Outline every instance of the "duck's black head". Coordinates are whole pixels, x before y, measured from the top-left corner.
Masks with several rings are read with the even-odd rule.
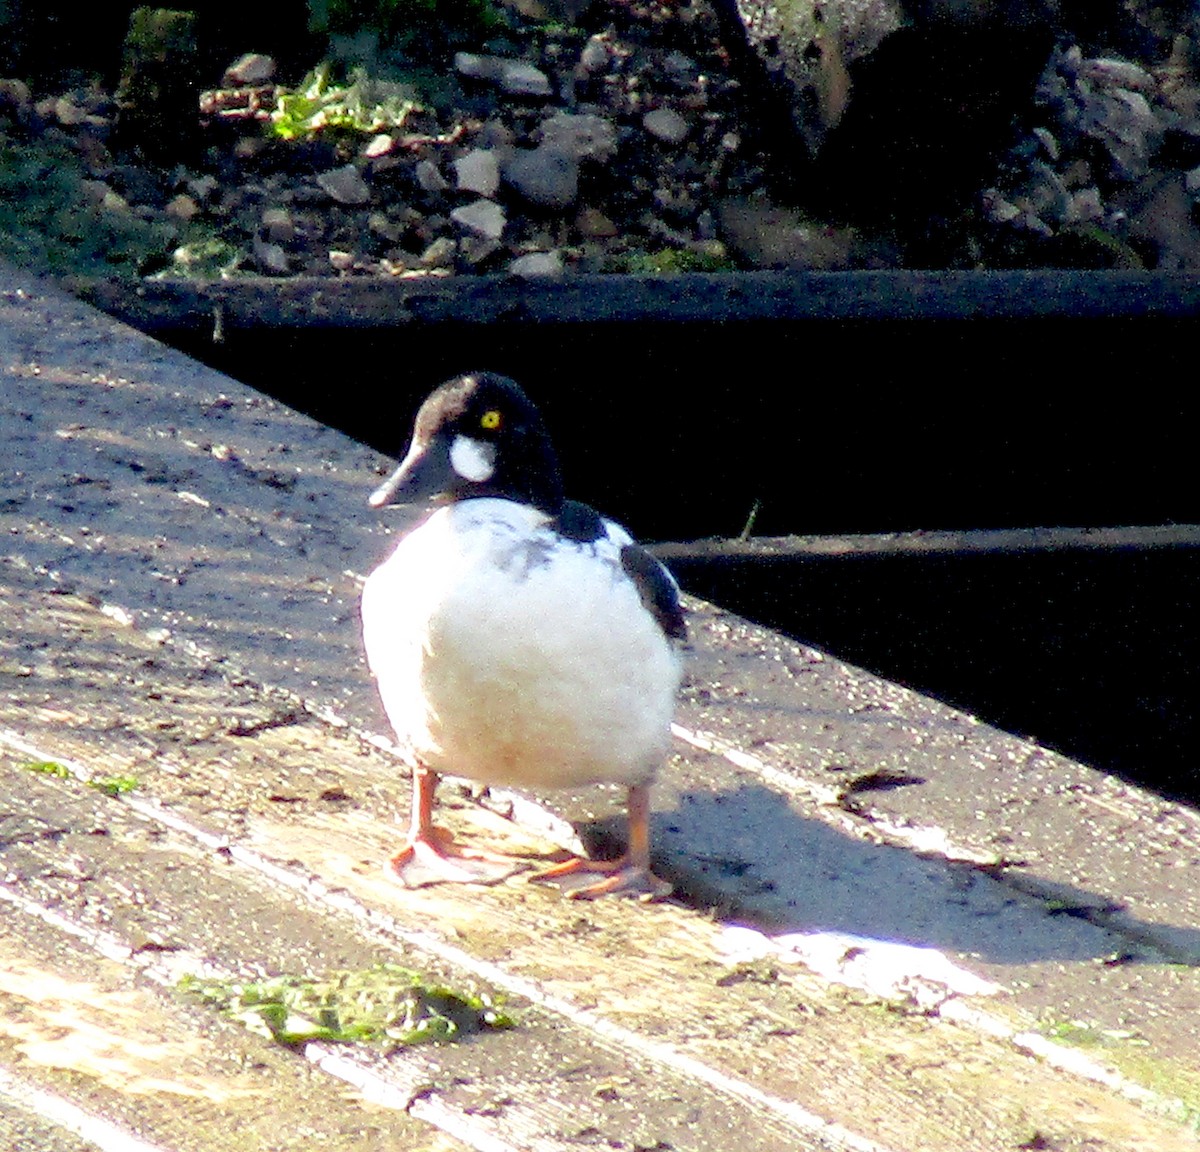
[[[417,415],[409,450],[397,469],[368,499],[372,508],[430,499],[445,502],[488,496],[529,503],[556,516],[564,500],[556,455],[539,411],[513,380],[490,372],[475,372],[452,379],[435,390],[423,403]]]

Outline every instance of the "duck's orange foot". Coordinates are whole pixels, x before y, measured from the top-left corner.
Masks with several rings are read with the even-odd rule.
[[[481,851],[462,849],[456,846],[451,835],[435,828],[430,836],[413,837],[389,862],[393,873],[405,887],[416,888],[442,883],[496,884],[525,867],[524,863]]]
[[[598,881],[569,889],[565,894],[571,899],[595,899],[609,894],[635,898],[643,902],[650,902],[662,899],[671,894],[672,886],[655,875],[644,865],[632,863],[627,856],[613,861],[596,861],[580,858],[575,858],[535,874],[530,879],[536,881],[555,881],[565,878],[582,878],[590,873],[599,873],[603,878]]]

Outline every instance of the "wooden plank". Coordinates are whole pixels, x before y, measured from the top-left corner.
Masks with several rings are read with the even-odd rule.
[[[3,719],[20,722],[38,751],[79,760],[91,771],[137,775],[139,788],[123,806],[185,823],[235,850],[234,860],[291,883],[318,906],[347,913],[393,942],[432,941],[444,956],[466,953],[501,986],[523,991],[547,1010],[615,1045],[632,1069],[648,1059],[659,1072],[705,1084],[761,1114],[834,1146],[1008,1149],[1035,1131],[1094,1141],[1097,1147],[1169,1149],[1191,1145],[1190,1137],[1106,1089],[1067,1077],[1007,1042],[913,1007],[886,1012],[876,996],[855,994],[800,971],[782,978],[768,969],[732,970],[721,962],[720,926],[684,905],[570,904],[555,891],[518,880],[494,889],[399,890],[379,865],[397,836],[390,815],[402,806],[406,782],[387,757],[348,734],[304,716],[245,734],[247,709],[271,707],[243,680],[222,708],[223,682],[202,662],[158,660],[152,690],[129,691],[130,675],[144,675],[146,655],[162,649],[81,601],[26,593],[5,599],[4,610],[25,651],[38,648],[36,636],[57,634],[53,649],[76,655],[54,680],[53,708],[33,692],[8,694]],[[154,909],[159,922],[178,923],[186,945],[188,911],[171,889],[128,861],[111,860],[112,846],[105,837],[77,848],[102,906],[132,891],[132,909]],[[555,850],[483,810],[465,804],[447,813],[460,832],[534,861],[545,860]],[[244,898],[216,901],[240,920]],[[238,939],[268,942],[274,933],[255,929]],[[211,910],[193,922],[220,925]],[[322,800],[336,781],[343,798]],[[69,790],[68,783],[40,783],[43,789]],[[990,1091],[978,1094],[979,1077],[986,1075]],[[168,738],[157,724],[169,716]],[[207,843],[196,837],[188,855]]]
[[[148,332],[206,329],[217,339],[234,328],[392,328],[415,324],[461,323],[471,325],[538,323],[714,323],[802,320],[953,320],[1106,317],[1191,317],[1200,312],[1200,284],[1192,273],[1026,270],[990,272],[882,270],[851,272],[759,272],[663,276],[591,274],[527,280],[501,275],[416,278],[234,278],[209,282],[157,279],[135,283],[76,279],[67,283],[81,297]]]
[[[387,949],[414,939],[545,1000],[562,1019],[755,1108],[786,1106],[892,1147],[1010,1147],[1034,1137],[1136,1147],[1142,1128],[1167,1148],[1187,1134],[1129,1103],[1197,1110],[1200,841],[1194,815],[710,607],[691,603],[693,638],[676,747],[656,792],[655,838],[662,861],[691,900],[677,907],[578,909],[529,884],[480,893],[397,893],[377,872],[407,798],[404,773],[379,750],[382,719],[358,649],[355,578],[387,550],[387,534],[361,504],[381,460],[374,454],[54,293],[20,287],[0,292],[0,432],[12,482],[0,497],[0,578],[9,588],[0,643],[4,720],[22,755],[72,756],[95,771],[130,772],[168,808],[149,810],[229,845],[214,857],[271,878]],[[448,817],[536,859],[554,850],[535,822],[558,833],[604,834],[610,794],[596,789],[582,797],[512,798],[519,825],[465,806]],[[855,972],[902,941],[1006,989],[979,1005],[954,995],[928,1008]],[[728,936],[713,912],[758,926],[766,960],[737,969],[722,960]],[[1018,1078],[1010,1093],[975,1090],[995,1066]],[[236,923],[241,899],[208,920]],[[742,1085],[736,1092],[706,1079],[715,1070]],[[1081,1046],[1053,1048],[1047,1035],[1073,1035]],[[1065,1070],[1086,1044],[1097,1057]],[[114,888],[98,908],[128,905]]]
[[[754,562],[835,557],[1023,554],[1040,552],[1138,550],[1200,546],[1200,524],[1173,524],[1090,528],[1057,527],[918,531],[897,533],[830,535],[752,536],[654,543],[651,550],[665,562],[687,561]]]
[[[300,975],[366,967],[388,958],[455,987],[479,981],[425,950],[364,932],[244,869],[221,867],[212,849],[179,836],[92,791],[21,772],[9,749],[0,788],[0,802],[10,814],[20,799],[21,815],[3,822],[7,880],[0,889],[0,907],[7,915],[10,945],[28,958],[27,939],[45,940],[46,957],[28,970],[0,951],[0,1002],[10,995],[0,1035],[0,1064],[7,1058],[30,1076],[32,1061],[18,1059],[39,1025],[24,1026],[22,1003],[48,984],[61,991],[51,1010],[56,1020],[66,1011],[58,1004],[70,994],[104,1014],[102,1049],[117,1052],[110,1062],[89,1063],[91,1050],[65,1039],[62,1052],[80,1052],[73,1070],[101,1095],[160,1096],[140,1112],[124,1108],[132,1126],[165,1132],[164,1142],[178,1148],[270,1147],[275,1127],[323,1132],[308,1113],[355,1134],[350,1148],[384,1138],[419,1144],[431,1137],[402,1116],[386,1120],[391,1132],[361,1130],[355,1107],[339,1118],[327,1097],[339,1094],[297,1060],[185,1003],[164,1003],[148,989],[109,1001],[106,989],[128,984],[121,963],[170,983],[186,972],[251,979],[263,973]],[[462,1138],[473,1147],[536,1147],[550,1152],[570,1146],[573,1133],[588,1129],[599,1139],[632,1139],[649,1148],[662,1140],[679,1149],[728,1145],[745,1121],[746,1109],[635,1054],[563,1023],[518,995],[506,1003],[520,1026],[460,1045],[399,1049],[386,1056],[317,1044],[306,1049],[310,1062]],[[261,1103],[265,1073],[228,1089],[200,1082],[194,1069],[238,1069],[259,1062],[260,1053],[287,1083],[272,1085],[274,1113]],[[749,1148],[836,1148],[764,1111]],[[259,1128],[227,1125],[219,1141],[210,1131],[206,1104],[221,1104],[227,1119],[238,1100],[253,1101]],[[63,984],[54,974],[93,970],[77,958],[83,943],[103,952],[106,983]],[[161,1062],[171,1066],[176,1080],[162,1086],[152,1081],[152,1067]],[[171,1101],[171,1123],[159,1115],[162,1098]],[[145,1051],[141,1065],[123,1056],[127,1051]],[[102,1025],[83,1023],[79,1030],[88,1036]],[[193,1134],[181,1142],[178,1126]]]
[[[155,983],[138,977],[138,965],[102,955],[87,943],[2,900],[0,911],[0,1101],[9,1098],[47,1148],[99,1147],[117,1152],[207,1152],[304,1149],[317,1144],[334,1152],[355,1152],[385,1146],[420,1152],[455,1152],[467,1147],[398,1110],[374,1108],[350,1092],[333,1090],[316,1068],[204,1008],[164,993]],[[45,888],[49,872],[74,873],[74,900],[59,902],[54,910],[59,917],[76,916],[84,932],[105,910],[79,906],[86,883],[78,867],[87,857],[71,851],[76,835],[96,838],[100,825],[117,837],[130,833],[118,815],[79,834],[69,831],[27,854],[4,850],[6,866],[33,870],[20,887]],[[21,800],[32,794],[38,815],[24,814],[30,825],[49,815],[54,825],[76,827],[78,813],[42,807],[39,782],[22,779]],[[16,1142],[5,1147],[39,1147]],[[13,891],[11,873],[4,893]]]

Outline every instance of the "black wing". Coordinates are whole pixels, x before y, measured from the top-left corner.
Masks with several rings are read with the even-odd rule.
[[[580,543],[592,543],[605,537],[607,530],[602,517],[590,506],[577,501],[565,500],[559,513],[553,523],[554,530],[562,537]]]
[[[686,621],[679,601],[678,586],[663,565],[647,550],[635,544],[629,544],[621,548],[620,556],[622,568],[635,584],[642,602],[654,617],[668,638],[684,641],[687,637]]]

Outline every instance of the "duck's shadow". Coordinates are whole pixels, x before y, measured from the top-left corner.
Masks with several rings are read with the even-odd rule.
[[[670,810],[655,812],[652,825],[656,871],[672,882],[682,900],[717,911],[724,917],[776,932],[833,932],[936,948],[977,957],[988,964],[1016,965],[1050,961],[1170,960],[1200,966],[1200,930],[1187,926],[1140,921],[1113,906],[1106,895],[1053,882],[1053,899],[1037,897],[981,867],[857,838],[795,811],[782,794],[760,785],[745,784],[729,792],[679,791]],[[614,818],[578,825],[579,835],[590,852],[609,855],[624,836],[624,821]]]

